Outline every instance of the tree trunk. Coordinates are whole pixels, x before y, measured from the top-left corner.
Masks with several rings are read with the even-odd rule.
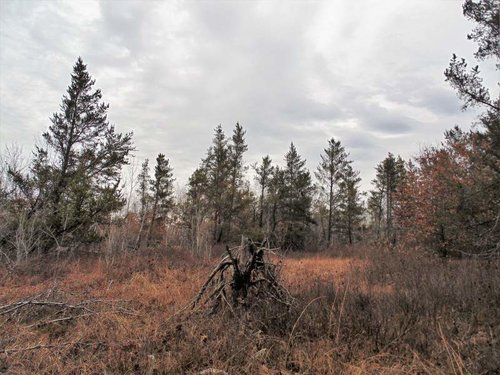
[[[264,206],[263,208],[264,194],[265,187],[263,184],[261,188],[260,202],[260,206],[259,221],[259,227],[262,228],[263,226],[263,212]]]
[[[144,212],[141,219],[141,223],[138,235],[135,246],[135,249],[139,249],[141,244],[142,237],[144,229],[146,213]]]
[[[382,202],[382,194],[381,192],[377,207],[377,238],[380,238],[381,234],[381,228],[383,215]]]
[[[148,232],[146,239],[146,245],[149,246],[152,232],[154,225],[156,217],[156,214],[158,202],[158,198],[155,198],[155,199],[152,212],[151,222],[149,227]]]
[[[331,244],[332,220],[333,222],[333,182],[332,178],[330,178],[330,182],[329,201],[329,211],[328,220],[327,241],[327,247],[329,248]]]
[[[386,217],[386,233],[387,239],[389,239],[390,241],[392,230],[392,194],[391,189],[392,181],[390,176],[387,176],[386,187],[386,210],[387,208]]]
[[[213,239],[214,243],[217,243],[218,233],[218,221],[219,221],[217,212],[215,212],[213,222]]]
[[[236,183],[236,171],[234,171],[231,183],[231,192],[229,210],[228,215],[227,232],[227,236],[229,237],[231,230],[233,214],[234,206],[234,202],[236,195],[237,190]]]
[[[349,213],[348,220],[348,234],[349,244],[351,245],[353,244],[352,233],[352,223],[351,216]]]

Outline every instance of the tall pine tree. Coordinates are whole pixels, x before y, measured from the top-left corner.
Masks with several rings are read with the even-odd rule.
[[[161,153],[157,156],[154,177],[150,184],[151,186],[151,192],[153,203],[151,219],[146,242],[149,245],[151,238],[153,228],[157,218],[158,209],[160,209],[164,219],[173,202],[173,184],[174,180],[171,165],[170,167],[169,159],[165,159],[165,155]]]
[[[393,229],[393,213],[395,202],[394,198],[398,187],[405,177],[405,169],[404,162],[399,155],[396,159],[393,154],[389,153],[387,157],[380,163],[376,166],[376,177],[373,181],[375,188],[372,194],[373,198],[378,197],[380,198],[379,202],[381,206],[377,210],[381,211],[385,209],[385,230],[386,238],[393,242],[395,241]],[[376,200],[372,199],[370,203],[374,204]],[[383,205],[383,201],[385,201],[385,208]]]
[[[140,225],[139,232],[136,241],[135,248],[139,248],[141,245],[144,229],[146,221],[146,216],[148,208],[151,198],[149,191],[150,187],[149,164],[149,160],[146,158],[141,167],[141,171],[138,176],[138,180],[139,185],[137,189],[137,193],[139,196],[139,201],[140,209],[139,207]]]
[[[263,157],[260,165],[253,165],[256,175],[256,179],[259,185],[259,189],[260,193],[259,198],[259,227],[261,228],[263,227],[264,211],[264,201],[266,189],[268,189],[273,175],[273,170],[272,161],[268,155]]]
[[[348,244],[353,244],[354,240],[354,231],[359,225],[362,219],[363,209],[359,184],[362,180],[359,176],[359,172],[354,170],[351,165],[352,161],[349,161],[342,176],[342,180],[340,184],[340,209],[342,225],[345,229]]]
[[[306,236],[308,232],[309,225],[312,221],[311,208],[313,188],[309,171],[305,167],[305,160],[300,157],[293,143],[291,143],[289,150],[285,156],[286,167],[283,170],[283,184],[281,188],[283,192],[282,210],[281,214],[285,232],[282,246],[286,248],[295,249],[304,249]]]
[[[234,129],[230,144],[228,150],[228,170],[229,174],[228,199],[229,199],[227,213],[227,231],[226,235],[229,239],[231,233],[231,229],[233,218],[243,207],[237,207],[237,203],[242,201],[238,195],[241,195],[241,188],[243,184],[243,175],[245,171],[245,167],[243,163],[243,155],[248,148],[245,142],[245,132],[240,124],[238,122]]]
[[[109,124],[107,117],[109,105],[102,102],[102,95],[100,89],[94,89],[95,80],[91,78],[82,59],[78,58],[74,67],[67,93],[63,97],[59,112],[52,114],[50,127],[42,136],[45,143],[43,147],[37,147],[29,176],[24,176],[17,170],[11,169],[9,172],[16,184],[22,187],[31,205],[28,216],[38,213],[42,215],[44,227],[41,231],[41,240],[43,248],[47,250],[57,243],[61,245],[66,242],[93,238],[93,224],[109,220],[109,215],[123,206],[125,202],[119,189],[121,169],[127,162],[128,155],[133,150],[131,133],[123,134],[115,132],[114,126]]]
[[[340,142],[333,138],[328,141],[328,147],[324,150],[324,154],[321,155],[321,161],[316,171],[315,175],[319,183],[319,188],[322,196],[326,201],[327,206],[328,222],[326,230],[326,236],[327,246],[331,246],[334,221],[334,213],[339,204],[340,192],[340,186],[347,168],[347,158],[348,156]]]
[[[215,130],[212,144],[207,153],[206,157],[202,163],[202,168],[206,176],[207,188],[207,195],[211,208],[213,224],[213,238],[214,242],[220,242],[224,234],[224,221],[228,207],[229,166],[229,154],[228,141],[220,124]]]

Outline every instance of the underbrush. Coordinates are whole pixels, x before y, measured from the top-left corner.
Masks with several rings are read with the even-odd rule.
[[[0,372],[16,374],[47,373],[70,374],[132,374],[280,374],[293,373],[316,374],[412,373],[431,374],[493,374],[500,371],[500,264],[498,260],[445,260],[422,254],[358,247],[343,249],[340,257],[333,253],[296,254],[286,259],[282,279],[296,300],[290,307],[269,303],[236,310],[224,309],[211,316],[202,311],[191,312],[187,307],[216,261],[196,259],[183,254],[153,250],[116,255],[111,262],[106,258],[47,259],[25,265],[14,271],[0,270]]]

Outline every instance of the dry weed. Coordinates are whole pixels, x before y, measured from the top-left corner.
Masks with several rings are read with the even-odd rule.
[[[272,305],[256,306],[236,315],[228,311],[217,316],[177,313],[193,298],[215,262],[195,260],[188,255],[147,251],[115,255],[111,265],[109,259],[89,258],[61,259],[57,265],[51,260],[38,260],[44,264],[27,264],[13,272],[1,269],[0,282],[0,306],[6,306],[32,298],[86,307],[88,311],[53,305],[24,307],[17,312],[0,315],[0,372],[12,374],[131,374],[293,374],[363,374],[367,373],[394,374],[492,374],[500,370],[500,274],[498,261],[455,260],[448,261],[415,254],[397,253],[370,248],[353,248],[349,256],[336,257],[331,254],[294,255],[285,260],[283,281],[298,302],[291,310]]]

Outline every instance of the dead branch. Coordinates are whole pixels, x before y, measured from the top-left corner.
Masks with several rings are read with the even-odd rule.
[[[217,266],[212,272],[205,283],[204,284],[195,298],[193,302],[193,307],[198,303],[208,287],[217,273],[222,272],[230,265],[231,265],[231,262],[223,261],[228,258],[225,257]]]
[[[74,305],[67,303],[51,301],[24,300],[13,304],[1,306],[0,310],[5,309],[4,311],[0,311],[0,316],[8,314],[27,306],[33,305],[34,306],[52,306],[59,307],[65,309],[81,309],[86,311],[90,313],[94,312],[83,305],[88,303],[90,301],[85,301],[78,304],[79,305]]]
[[[66,302],[49,300],[42,300],[39,298],[48,298],[53,292],[52,288],[48,291],[37,295],[17,302],[0,306],[0,316],[6,316],[6,320],[0,324],[0,328],[15,318],[18,323],[22,321],[29,323],[26,328],[41,327],[52,324],[66,322],[76,320],[84,317],[101,313],[103,309],[97,309],[97,305],[104,305],[109,306],[110,310],[117,313],[135,316],[139,315],[132,310],[127,309],[119,304],[126,301],[118,300],[109,300],[95,299],[85,300],[75,304]],[[41,311],[40,308],[46,308]]]
[[[86,313],[88,314],[83,314],[75,316],[70,316],[51,320],[38,322],[27,326],[28,328],[37,327],[41,327],[52,324],[61,322],[68,321],[92,315],[94,315],[90,313]]]

